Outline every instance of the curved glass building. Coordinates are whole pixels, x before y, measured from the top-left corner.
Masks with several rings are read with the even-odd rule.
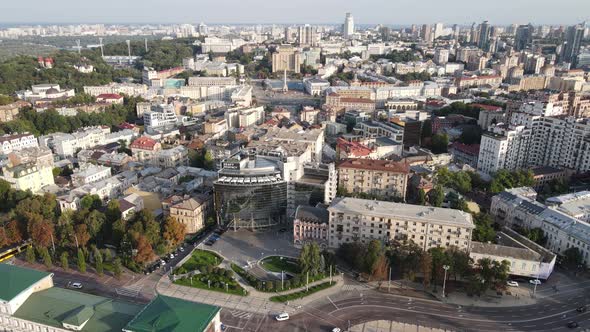
[[[287,201],[287,183],[283,177],[279,162],[277,158],[241,153],[223,162],[222,168],[219,172],[218,180],[214,182],[215,204],[219,224],[224,225],[252,228],[266,227],[284,221],[286,215]]]

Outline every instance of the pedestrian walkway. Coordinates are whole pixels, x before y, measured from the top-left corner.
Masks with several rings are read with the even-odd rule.
[[[294,313],[303,306],[318,299],[338,293],[342,291],[343,280],[341,276],[337,276],[332,279],[338,284],[334,286],[294,301],[287,303],[281,303],[271,302],[269,298],[281,294],[275,292],[269,293],[257,291],[252,287],[244,283],[243,279],[237,275],[235,276],[239,283],[249,292],[249,296],[240,296],[202,289],[177,285],[172,283],[167,275],[161,278],[157,285],[157,291],[159,294],[181,298],[192,301],[204,303],[223,307],[237,312],[242,311],[263,314],[285,312]],[[282,292],[282,294],[287,294],[306,289],[304,287]],[[309,284],[310,287],[314,285],[329,281],[326,279]]]

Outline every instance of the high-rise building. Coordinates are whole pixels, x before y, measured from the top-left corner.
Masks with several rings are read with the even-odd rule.
[[[287,71],[291,71],[296,73],[300,73],[301,60],[301,56],[300,52],[295,50],[292,46],[288,45],[281,45],[276,52],[272,53],[272,66],[273,72]]]
[[[580,51],[580,47],[582,39],[584,35],[584,24],[579,24],[577,25],[568,27],[566,32],[564,44],[562,51],[561,61],[571,63],[573,68],[576,64],[577,57]]]
[[[443,23],[436,23],[434,27],[434,36],[433,38],[435,39],[443,35],[443,31],[444,27]]]
[[[483,50],[488,50],[490,41],[491,27],[487,20],[483,22],[483,23],[479,25],[478,42],[478,47]]]
[[[533,33],[534,27],[530,24],[526,25],[519,25],[516,30],[515,40],[514,47],[516,51],[520,51],[527,48],[531,48],[533,39]]]
[[[449,55],[449,50],[445,49],[436,49],[435,51],[434,58],[434,62],[439,65],[443,65],[447,63],[448,63]]]
[[[346,13],[345,20],[343,26],[343,36],[346,38],[350,38],[354,33],[354,21],[353,17],[351,13]]]
[[[317,37],[315,28],[311,26],[308,24],[304,25],[306,26],[300,26],[298,30],[298,41],[300,45],[312,46],[316,46],[317,44]]]
[[[432,30],[431,26],[427,24],[425,24],[422,26],[421,33],[421,37],[425,43],[426,42],[429,43],[433,41]]]

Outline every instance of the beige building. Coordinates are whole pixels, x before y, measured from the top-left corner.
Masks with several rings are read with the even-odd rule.
[[[292,72],[299,73],[302,62],[301,61],[301,56],[300,52],[295,50],[292,46],[288,45],[281,45],[276,52],[272,54],[272,72],[281,72],[285,70]]]
[[[217,119],[210,119],[206,122],[204,124],[204,133],[207,134],[222,134],[228,130],[228,126],[227,121],[228,120],[221,118]]]
[[[389,202],[350,198],[336,197],[328,209],[330,230],[329,243],[330,248],[338,248],[341,244],[355,242],[367,243],[375,239],[383,242],[398,241],[412,241],[425,250],[437,247],[448,247],[452,246],[469,251],[471,247],[472,232],[475,227],[470,214],[459,210]]]
[[[210,204],[208,198],[201,196],[199,197],[193,197],[185,199],[181,202],[170,207],[170,216],[174,218],[186,226],[186,233],[195,233],[204,228],[208,209]]]
[[[405,199],[409,171],[409,167],[406,163],[383,160],[358,159],[350,159],[344,161],[337,166],[338,174],[338,186],[350,193],[363,193],[390,198],[395,197]]]

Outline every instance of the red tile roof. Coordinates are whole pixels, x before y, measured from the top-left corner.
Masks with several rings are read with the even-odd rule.
[[[106,93],[108,94],[101,94],[96,97],[98,99],[119,99],[124,98],[121,95],[117,94],[110,94]]]
[[[473,103],[475,104],[471,104],[471,106],[478,107],[484,110],[493,111],[501,111],[503,107],[491,105],[481,104]]]
[[[474,155],[478,155],[479,153],[480,148],[480,144],[471,144],[469,145],[458,142],[454,142],[452,146],[453,149],[460,151],[467,154]]]
[[[157,143],[158,142],[146,136],[142,136],[135,140],[130,146],[130,148],[140,149],[147,150],[153,150]]]

